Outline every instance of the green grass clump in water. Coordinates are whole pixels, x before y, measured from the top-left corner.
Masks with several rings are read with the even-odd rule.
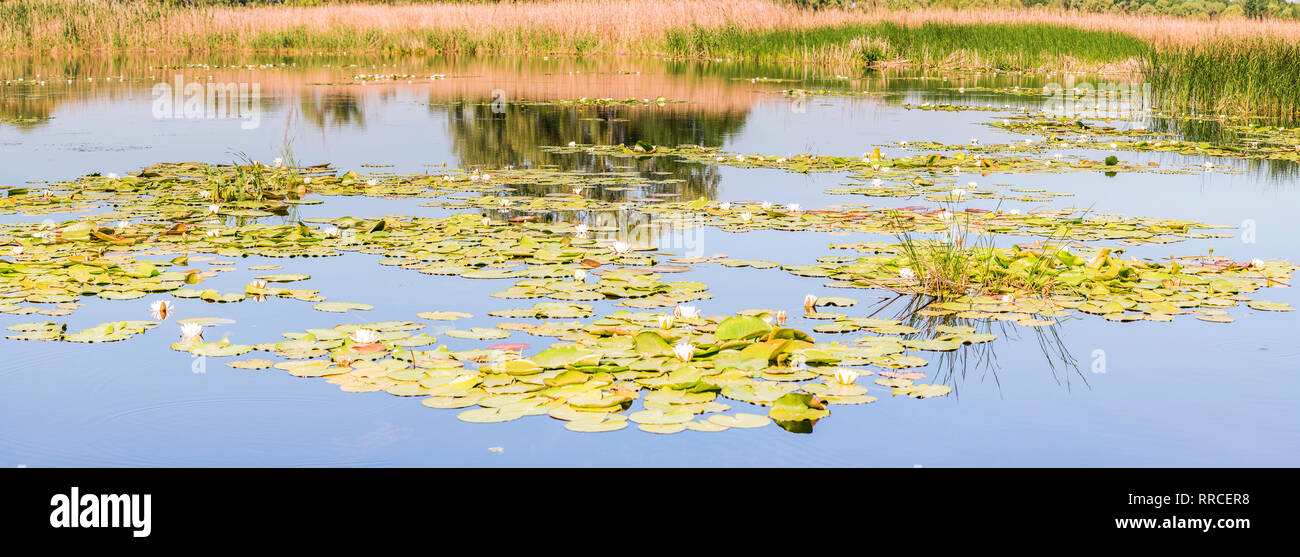
[[[670,54],[680,56],[741,59],[759,61],[812,61],[854,63],[902,60],[929,65],[980,67],[1023,70],[1041,68],[1061,69],[1085,66],[1097,67],[1142,59],[1152,48],[1142,40],[1122,33],[1078,30],[1074,28],[1043,24],[967,25],[929,23],[913,27],[890,23],[812,28],[803,30],[744,30],[733,27],[713,28],[695,27],[668,33],[662,48]]]
[[[1143,72],[1166,108],[1175,111],[1190,111],[1203,114],[1255,114],[1294,122],[1300,119],[1300,46],[1279,41],[1256,40],[1205,44],[1200,46],[1154,51],[1145,60]]]

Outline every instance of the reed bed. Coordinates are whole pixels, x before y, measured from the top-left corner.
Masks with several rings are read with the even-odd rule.
[[[1144,62],[1143,74],[1150,82],[1154,91],[1161,95],[1164,107],[1177,112],[1231,115],[1261,115],[1289,122],[1300,121],[1300,45],[1277,40],[1256,39],[1247,41],[1210,43],[1153,52]]]
[[[1201,111],[1258,112],[1293,118],[1300,106],[1295,68],[1300,67],[1300,23],[1280,20],[1199,20],[1038,9],[803,10],[770,0],[550,0],[520,3],[378,4],[344,3],[307,7],[277,6],[177,6],[149,0],[8,0],[0,3],[0,51],[11,53],[124,52],[358,52],[534,55],[538,54],[659,55],[859,68],[865,65],[911,64],[945,67],[1142,73],[1175,105]]]
[[[669,33],[701,29],[732,28],[747,32],[808,30],[832,27],[892,24],[912,29],[929,23],[956,26],[1021,25],[1061,27],[1137,37],[1157,47],[1190,46],[1226,39],[1261,38],[1300,43],[1300,24],[1291,21],[1207,20],[1083,13],[1046,9],[959,10],[955,9],[875,10],[803,10],[769,0],[665,0],[647,3],[628,0],[562,0],[516,3],[381,4],[347,3],[307,7],[257,5],[242,7],[212,6],[180,7],[151,0],[8,0],[0,4],[0,51],[17,52],[120,50],[179,50],[183,51],[332,49],[461,52],[531,53],[540,52],[567,53],[598,50],[608,53],[661,53]]]

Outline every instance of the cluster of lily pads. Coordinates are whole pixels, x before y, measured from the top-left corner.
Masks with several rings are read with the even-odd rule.
[[[1167,261],[1124,259],[1111,248],[1080,248],[1072,250],[1062,242],[1005,248],[969,247],[971,263],[964,270],[972,290],[940,299],[923,311],[922,315],[951,315],[963,319],[999,319],[1031,326],[1049,325],[1072,309],[1114,321],[1172,321],[1176,315],[1191,315],[1204,321],[1232,322],[1225,309],[1244,303],[1250,308],[1265,311],[1293,311],[1289,304],[1253,299],[1246,295],[1265,287],[1288,285],[1297,267],[1286,262],[1254,260],[1245,264],[1214,256],[1171,258]],[[814,265],[787,265],[782,268],[796,275],[828,278],[827,287],[882,289],[913,295],[933,294],[922,276],[926,262],[896,243],[831,246],[870,253],[860,258],[829,257]],[[816,330],[822,332],[849,332],[858,328],[852,318],[844,318]]]
[[[1245,124],[1221,124],[1224,130],[1233,140],[1212,142],[1179,140],[1174,133],[1153,131],[1137,126],[1123,128],[1094,120],[1058,117],[1054,118],[1039,115],[1008,118],[989,122],[990,126],[1010,132],[1046,136],[1042,148],[1065,147],[1074,138],[1076,147],[1108,148],[1114,150],[1175,153],[1186,155],[1300,161],[1300,132],[1293,128],[1255,123]]]
[[[240,291],[224,292],[201,285],[244,257],[291,258],[373,254],[379,264],[427,274],[512,282],[492,297],[536,302],[488,313],[507,322],[438,333],[458,339],[493,341],[521,333],[557,341],[528,356],[529,344],[505,343],[468,351],[451,351],[414,320],[350,325],[285,334],[284,339],[253,345],[203,339],[204,329],[229,322],[221,318],[186,318],[174,349],[208,357],[235,357],[258,351],[275,355],[229,363],[243,369],[277,368],[301,377],[324,377],[344,390],[421,397],[424,406],[458,409],[465,422],[497,422],[546,413],[576,431],[612,431],[633,423],[655,434],[765,426],[771,420],[791,430],[808,430],[835,405],[875,402],[856,379],[873,374],[892,394],[923,398],[948,395],[949,386],[912,383],[928,375],[911,369],[928,363],[908,351],[950,351],[996,338],[961,324],[916,328],[900,321],[839,313],[858,303],[849,297],[808,297],[804,314],[817,334],[869,333],[850,341],[820,341],[786,324],[784,311],[756,310],[709,318],[687,304],[712,297],[707,284],[670,277],[702,264],[782,270],[798,276],[826,278],[829,287],[880,290],[932,300],[915,314],[1047,326],[1076,311],[1115,321],[1168,321],[1184,313],[1205,321],[1228,322],[1227,309],[1241,304],[1264,311],[1290,311],[1290,306],[1247,297],[1261,288],[1288,284],[1297,266],[1277,261],[1236,262],[1222,257],[1122,258],[1122,248],[1088,247],[1083,242],[1109,241],[1128,246],[1217,237],[1222,226],[1183,220],[1123,217],[1074,208],[1015,211],[929,207],[880,208],[854,204],[818,210],[758,201],[683,200],[668,192],[675,180],[639,172],[566,172],[555,168],[447,169],[417,174],[340,172],[326,165],[303,167],[279,160],[228,165],[168,162],[124,176],[94,174],[73,180],[0,188],[0,213],[49,217],[45,222],[0,224],[0,313],[67,316],[91,298],[126,301],[160,293],[218,303],[270,300],[307,302],[321,312],[368,311],[369,304],[334,300],[318,289],[285,287],[311,278],[278,265],[249,266],[263,273]],[[812,172],[844,172],[858,181],[830,191],[872,197],[915,197],[948,206],[974,199],[1048,201],[1064,194],[957,182],[963,168],[977,172],[1152,171],[1150,166],[1070,158],[1033,159],[1041,144],[985,146],[917,143],[898,147],[946,152],[888,158],[878,148],[860,157],[744,155],[699,146],[577,145],[546,147],[549,152],[630,158],[668,155],[690,163]],[[652,217],[680,229],[709,226],[734,234],[758,230],[855,232],[903,237],[898,241],[832,245],[861,255],[824,257],[811,264],[712,257],[662,257],[651,245],[619,240],[619,227],[587,225],[582,217],[603,212]],[[298,206],[323,202],[320,196],[363,196],[428,200],[421,204],[456,212],[444,217],[297,218]],[[51,320],[9,326],[13,341],[117,342],[154,329],[172,313],[169,302],[157,301],[149,321],[117,321],[74,332]],[[946,280],[958,289],[935,290],[931,263],[920,255],[938,250],[971,263]],[[1010,247],[964,246],[952,235],[956,226],[964,236],[1022,236],[1039,241]],[[457,311],[428,311],[418,318],[445,322],[470,316]],[[736,412],[724,400],[768,407],[766,415]],[[626,308],[598,318],[594,302],[608,302]],[[911,240],[911,234],[942,236],[943,240]]]
[[[993,336],[954,326],[939,332],[935,339],[914,341],[883,334],[863,337],[850,344],[817,342],[804,332],[774,323],[771,311],[756,311],[729,317],[704,317],[691,306],[680,306],[672,314],[621,311],[588,323],[530,324],[510,322],[499,327],[564,340],[525,358],[526,344],[499,344],[483,349],[453,351],[442,345],[422,351],[438,339],[417,331],[425,326],[416,322],[390,322],[340,326],[284,334],[288,340],[252,345],[202,341],[200,334],[174,344],[172,348],[206,356],[237,356],[257,350],[271,352],[284,361],[255,358],[228,363],[239,369],[278,368],[298,377],[323,377],[347,392],[385,391],[396,396],[417,397],[430,408],[463,409],[457,416],[467,422],[502,422],[537,414],[563,420],[571,431],[596,432],[622,429],[632,422],[645,431],[667,434],[688,430],[710,432],[767,425],[773,420],[789,430],[810,430],[816,421],[829,415],[831,405],[866,404],[877,400],[855,381],[874,372],[850,367],[872,365],[886,368],[875,382],[893,394],[925,399],[950,393],[949,386],[913,383],[927,374],[903,369],[926,365],[925,359],[903,354],[906,350],[953,350],[964,344],[992,341]],[[883,333],[908,333],[897,321],[873,320],[871,330]],[[766,415],[734,411],[724,400],[767,407]],[[420,317],[447,321],[470,316],[459,312],[424,312]],[[640,409],[629,412],[638,399]]]

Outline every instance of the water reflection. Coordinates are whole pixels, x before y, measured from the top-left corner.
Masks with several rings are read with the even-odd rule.
[[[187,83],[234,83],[259,85],[261,109],[268,112],[293,111],[318,132],[365,129],[375,113],[410,100],[411,92],[428,100],[431,114],[444,115],[463,165],[489,167],[554,165],[563,169],[601,171],[618,165],[595,158],[567,157],[539,152],[538,146],[576,143],[627,144],[640,140],[661,145],[697,144],[717,146],[741,131],[757,102],[785,89],[870,92],[863,102],[888,106],[925,103],[1007,108],[1011,111],[975,116],[990,119],[998,114],[1035,113],[1051,107],[1052,97],[1041,94],[1045,87],[1062,87],[1078,116],[1118,118],[1156,132],[1170,132],[1189,141],[1224,143],[1238,139],[1213,120],[1160,118],[1151,114],[1160,95],[1135,78],[1065,74],[1037,75],[989,71],[937,73],[903,69],[845,69],[629,58],[453,58],[434,56],[337,55],[317,56],[229,54],[194,57],[182,55],[50,56],[11,56],[0,61],[0,124],[28,132],[45,126],[66,106],[105,102],[133,102],[148,105],[152,86],[180,77]],[[616,106],[547,107],[517,102],[586,98],[662,98],[690,103],[665,108]],[[689,182],[689,193],[706,192],[718,182],[707,168],[651,164],[637,172],[673,172]],[[1297,176],[1296,162],[1259,159],[1248,163],[1251,170],[1269,178],[1286,181]],[[1141,98],[1117,101],[1106,96],[1111,89],[1141,92]]]
[[[928,380],[952,387],[954,396],[960,396],[960,388],[969,377],[980,380],[991,379],[1000,392],[1002,385],[998,373],[1002,367],[998,364],[997,349],[1004,347],[1016,348],[1022,346],[1026,331],[1032,333],[1047,369],[1056,383],[1068,391],[1073,389],[1077,381],[1084,388],[1091,388],[1086,377],[1079,368],[1077,360],[1062,339],[1062,325],[1060,320],[1050,325],[1030,327],[996,319],[967,319],[951,315],[930,315],[918,313],[939,300],[926,296],[899,295],[880,299],[868,317],[891,315],[905,325],[923,331],[934,331],[936,327],[970,327],[975,333],[996,335],[996,339],[988,342],[968,344],[954,351],[926,353],[927,369],[933,369]]]

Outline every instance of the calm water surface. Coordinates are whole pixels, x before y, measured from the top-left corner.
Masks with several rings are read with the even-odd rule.
[[[838,407],[808,435],[776,428],[657,436],[630,429],[604,434],[576,434],[544,416],[491,425],[460,423],[454,411],[428,409],[414,400],[380,393],[345,393],[326,381],[301,379],[276,370],[238,371],[213,358],[199,374],[190,355],[172,350],[174,323],[124,342],[101,344],[0,342],[0,465],[9,466],[641,466],[1295,466],[1300,464],[1300,354],[1295,313],[1262,313],[1239,306],[1232,325],[1196,321],[1113,323],[1097,318],[1066,320],[1055,329],[994,328],[1000,339],[946,356],[927,352],[929,379],[953,386],[951,396],[929,400],[892,399],[868,382],[879,403]],[[299,162],[365,171],[368,163],[396,172],[424,172],[434,165],[491,168],[553,164],[569,169],[662,171],[684,180],[662,191],[723,200],[767,200],[819,208],[847,202],[901,207],[925,201],[827,194],[846,176],[692,165],[665,160],[611,163],[539,152],[539,146],[583,143],[703,144],[741,153],[856,155],[900,140],[999,143],[1024,139],[986,126],[997,113],[905,110],[901,104],[928,102],[1040,108],[1043,98],[974,90],[978,87],[1038,86],[1063,76],[832,75],[730,64],[683,64],[655,60],[489,59],[461,60],[361,57],[188,59],[140,57],[112,59],[5,59],[0,68],[0,184],[68,179],[92,172],[124,174],[161,161],[232,162],[238,152],[268,162],[290,145]],[[362,317],[321,313],[295,301],[212,305],[163,295],[122,302],[87,298],[87,305],[64,319],[72,331],[111,320],[144,318],[153,299],[172,299],[180,315],[228,316],[238,322],[212,331],[246,343],[265,342],[286,332],[346,323],[412,319],[414,312],[441,309],[471,312],[475,318],[428,330],[454,350],[490,344],[441,336],[439,330],[494,325],[487,312],[519,305],[488,296],[506,283],[426,275],[377,264],[378,256],[351,253],[340,258],[276,261],[249,258],[209,283],[222,291],[238,290],[256,275],[247,265],[281,264],[333,299],[367,302],[376,308]],[[1300,260],[1300,195],[1294,167],[1216,160],[1247,173],[992,175],[960,179],[1073,193],[1056,204],[1124,214],[1254,226],[1256,242],[1218,238],[1130,249],[1139,258],[1214,252],[1228,257]],[[711,315],[758,307],[798,309],[804,294],[847,295],[783,271],[704,265],[679,278],[707,282],[715,298],[697,303]],[[257,83],[261,96],[256,128],[244,130],[239,119],[156,119],[152,86],[179,76],[186,82]],[[803,265],[833,253],[828,244],[888,240],[885,236],[768,231],[733,234],[707,228],[698,239],[703,253]],[[408,201],[348,197],[301,208],[298,217],[448,214]],[[693,102],[647,107],[563,108],[492,101],[662,97]],[[872,91],[872,96],[798,98],[774,93],[791,88]],[[843,313],[865,317],[882,294],[866,290],[847,293],[863,302]],[[1124,159],[1172,164],[1204,161],[1180,156],[1120,153]],[[412,74],[416,78],[357,86],[358,74]],[[1295,289],[1273,288],[1257,297],[1300,306]],[[33,321],[33,316],[0,315],[0,327]],[[548,339],[516,334],[510,340],[543,348]],[[1105,353],[1105,373],[1093,373],[1096,354]],[[791,325],[808,330],[816,323],[792,318]],[[9,214],[2,222],[42,220]],[[598,315],[620,309],[597,302]]]

